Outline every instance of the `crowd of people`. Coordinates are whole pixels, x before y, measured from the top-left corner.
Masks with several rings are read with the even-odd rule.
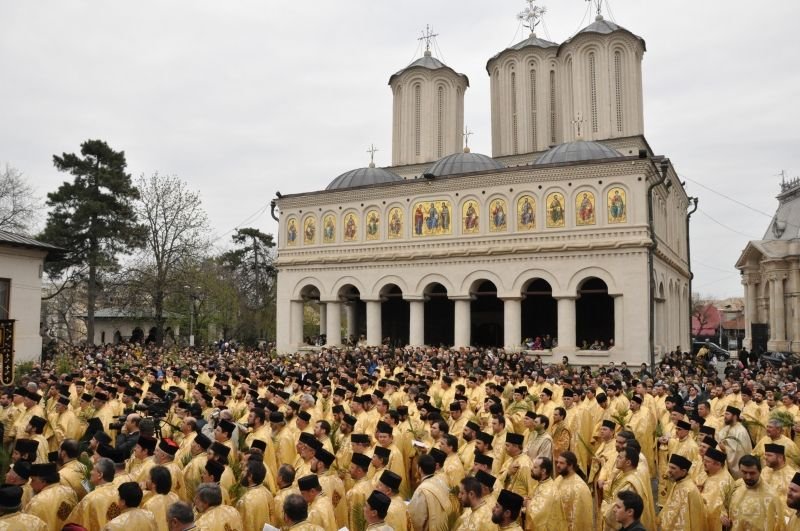
[[[715,365],[676,349],[653,366],[610,363],[602,367],[573,366],[568,358],[543,360],[538,354],[485,349],[327,347],[283,356],[227,345],[211,350],[144,348],[128,345],[65,348],[57,360],[70,359],[74,367],[62,373],[50,361],[38,366],[0,396],[0,422],[9,459],[0,488],[0,530],[214,530],[381,531],[608,530],[800,530],[800,415],[797,384],[791,367],[730,362],[718,375]]]

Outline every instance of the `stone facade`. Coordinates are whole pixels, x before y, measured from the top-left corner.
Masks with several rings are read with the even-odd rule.
[[[642,135],[640,65],[644,42],[619,26],[608,31],[585,31],[564,45],[571,58],[594,49],[598,77],[593,90],[588,78],[576,76],[569,94],[559,81],[557,101],[581,102],[586,91],[597,90],[595,104],[603,106],[615,100],[614,89],[625,92],[624,124],[601,112],[597,128],[566,115],[583,109],[571,104],[559,111],[557,141],[578,138],[575,152],[582,153],[580,127],[592,139],[606,139],[608,156],[535,164],[550,142],[542,117],[541,141],[520,135],[515,149],[504,135],[514,110],[508,106],[512,92],[495,83],[494,64],[503,80],[529,50],[508,49],[488,62],[492,87],[493,153],[505,168],[433,176],[427,172],[430,144],[419,158],[397,155],[397,147],[414,144],[413,131],[398,126],[397,116],[412,116],[407,100],[398,101],[398,80],[425,72],[424,59],[392,76],[395,105],[392,172],[401,178],[393,182],[280,196],[274,203],[279,211],[277,345],[282,353],[302,347],[304,304],[319,305],[320,331],[331,345],[342,344],[343,335],[363,338],[364,343],[375,346],[394,330],[412,345],[430,344],[432,338],[461,347],[478,343],[520,350],[524,338],[547,333],[557,338],[557,347],[542,352],[543,356],[568,355],[573,362],[596,364],[610,361],[649,362],[651,310],[654,315],[652,350],[659,353],[690,344],[689,277],[686,213],[688,198],[669,161],[655,155]],[[606,83],[617,46],[627,46],[625,88]],[[450,76],[454,91],[460,75],[447,66],[432,68],[428,76]],[[582,348],[598,339],[612,347],[599,350]],[[558,49],[545,47],[543,53],[555,62]],[[531,123],[517,120],[517,126],[530,128]],[[436,143],[435,134],[423,141]]]
[[[745,332],[744,347],[749,348],[759,348],[774,352],[800,352],[800,179],[782,183],[778,209],[762,240],[749,241],[735,266],[741,271],[745,294]]]

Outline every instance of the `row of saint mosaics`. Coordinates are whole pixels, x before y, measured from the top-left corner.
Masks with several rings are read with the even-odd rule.
[[[316,215],[308,214],[302,218],[302,225],[296,216],[288,217],[286,224],[286,241],[288,246],[325,244],[343,242],[373,241],[413,237],[422,237],[461,234],[501,233],[510,231],[527,232],[542,228],[553,229],[565,228],[572,218],[574,227],[591,226],[601,223],[616,224],[627,222],[627,194],[622,186],[611,186],[606,192],[603,208],[598,210],[595,192],[587,188],[577,190],[569,201],[562,192],[549,192],[542,203],[534,193],[524,192],[515,199],[515,210],[509,211],[508,200],[502,197],[493,197],[484,202],[474,196],[461,199],[459,212],[456,219],[453,203],[449,198],[431,198],[414,202],[409,210],[400,204],[390,205],[384,209],[374,206],[367,207],[364,214],[350,210],[340,215],[330,212],[322,214],[320,227]]]

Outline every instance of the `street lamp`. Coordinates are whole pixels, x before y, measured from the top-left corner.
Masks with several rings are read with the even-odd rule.
[[[193,332],[194,322],[194,318],[195,302],[199,297],[196,292],[201,289],[199,286],[193,289],[189,286],[184,286],[185,290],[189,290],[190,317],[190,323],[189,346],[194,348],[194,336]]]

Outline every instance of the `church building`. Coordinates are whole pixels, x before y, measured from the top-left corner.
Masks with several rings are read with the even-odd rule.
[[[373,164],[339,174],[324,190],[283,195],[273,201],[273,215],[279,220],[277,342],[279,352],[291,352],[305,345],[303,324],[306,304],[319,309],[321,333],[329,345],[340,345],[346,337],[377,346],[388,338],[393,344],[499,347],[516,351],[534,348],[547,359],[568,355],[571,363],[650,362],[652,355],[690,346],[689,281],[687,195],[669,160],[653,151],[644,136],[641,64],[646,48],[644,39],[601,16],[561,44],[542,39],[534,31],[541,13],[530,7],[523,15],[531,32],[528,38],[492,56],[486,64],[491,96],[492,156],[469,151],[464,123],[464,99],[471,80],[432,55],[429,45],[422,56],[387,79],[393,95],[392,166],[380,168]]]
[[[800,178],[781,182],[781,191],[777,197],[779,204],[776,212],[762,239],[748,242],[736,264],[741,273],[745,292],[745,332],[744,347],[762,352],[789,352],[800,353]]]

